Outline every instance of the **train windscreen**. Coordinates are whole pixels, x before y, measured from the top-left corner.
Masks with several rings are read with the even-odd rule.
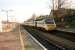
[[[54,24],[54,20],[52,19],[47,19],[45,20],[46,24]]]

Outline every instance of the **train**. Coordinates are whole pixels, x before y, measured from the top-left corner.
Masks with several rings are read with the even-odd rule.
[[[30,21],[24,22],[24,25],[33,27],[43,29],[47,31],[53,30],[57,27],[56,26],[55,22],[53,18],[45,18],[43,19],[38,19]]]

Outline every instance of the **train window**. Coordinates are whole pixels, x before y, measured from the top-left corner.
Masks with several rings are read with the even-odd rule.
[[[54,24],[54,20],[52,19],[47,19],[45,20],[46,24]]]
[[[40,20],[36,22],[39,24],[44,24],[44,20]]]

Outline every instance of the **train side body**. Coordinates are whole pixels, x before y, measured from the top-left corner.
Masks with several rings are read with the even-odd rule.
[[[56,25],[54,19],[50,18],[46,18],[46,19],[37,20],[28,22],[25,23],[25,25],[33,27],[41,28],[42,30],[42,28],[48,31],[50,30],[54,30],[56,27]]]

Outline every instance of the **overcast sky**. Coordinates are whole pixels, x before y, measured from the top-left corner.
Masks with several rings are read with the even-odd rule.
[[[49,4],[50,4],[50,0],[0,0],[0,18],[1,17],[0,19],[5,20],[6,20],[6,13],[3,11],[1,11],[2,10],[14,10],[10,12],[10,11],[9,12],[9,20],[11,20],[11,17],[13,21],[15,19],[19,22],[23,22],[23,21],[28,19],[32,16],[31,15],[35,13],[37,15],[45,15],[50,13]]]
[[[25,21],[30,18],[31,18],[32,14],[41,15],[45,15],[50,13],[50,11],[51,5],[50,7],[51,3],[50,0],[0,0],[0,14],[0,20],[6,20],[7,18],[6,17],[6,13],[3,11],[1,11],[2,10],[14,10],[10,12],[10,11],[9,12],[9,20],[11,20],[12,18],[13,21],[16,20],[19,22],[23,22],[25,19]],[[71,6],[72,7],[75,7],[75,5],[74,5],[73,5],[75,3],[75,1],[73,0],[72,0],[67,1],[68,4],[69,6],[64,6],[66,7],[70,7],[70,6],[69,4],[71,4],[70,2],[72,1],[72,2],[73,4],[72,5],[74,6]]]

